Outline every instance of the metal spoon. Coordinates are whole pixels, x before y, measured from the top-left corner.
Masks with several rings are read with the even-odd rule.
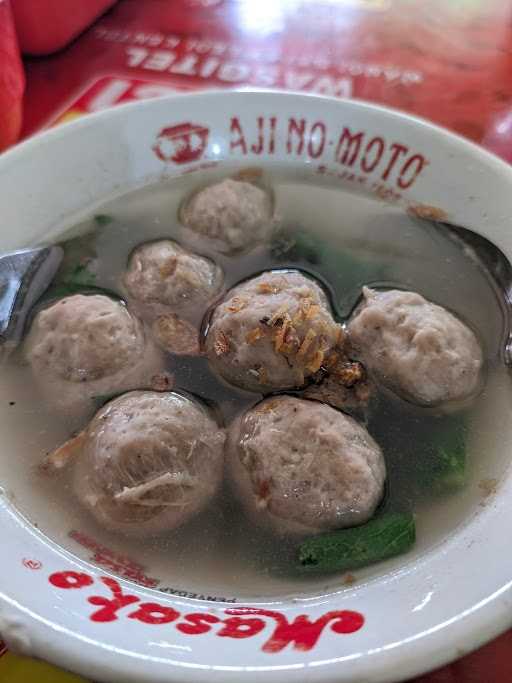
[[[512,265],[500,249],[484,237],[468,229],[446,223],[432,223],[439,231],[460,243],[468,255],[473,258],[482,266],[490,284],[496,295],[502,311],[504,322],[504,336],[502,343],[503,362],[508,366],[512,366]]]
[[[64,252],[60,246],[53,246],[22,250],[0,255],[0,349],[3,354],[8,353],[18,345],[22,337],[27,316],[33,306],[50,285],[61,263]]]

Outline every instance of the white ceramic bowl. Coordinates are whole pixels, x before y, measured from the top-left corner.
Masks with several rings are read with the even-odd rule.
[[[357,682],[398,681],[439,665],[483,643],[511,624],[512,555],[508,551],[509,521],[512,516],[512,477],[503,476],[497,494],[481,507],[476,502],[469,517],[441,542],[427,548],[420,543],[408,556],[381,564],[353,585],[322,590],[318,583],[307,593],[225,603],[193,597],[185,590],[172,594],[141,586],[145,571],[78,536],[64,550],[61,535],[49,539],[17,513],[9,492],[18,493],[6,466],[0,472],[6,493],[0,496],[0,631],[9,646],[98,680],[170,682]],[[211,92],[137,103],[94,115],[31,139],[0,158],[1,252],[34,244],[91,211],[107,197],[168,178],[225,163],[268,167],[280,165],[308,177],[334,173],[343,187],[358,187],[400,204],[435,206],[448,221],[473,229],[493,241],[512,260],[512,170],[501,161],[463,139],[420,120],[370,104],[293,94],[258,92]],[[494,441],[503,463],[507,461],[512,435],[507,427]],[[8,462],[8,426],[3,425],[1,462]],[[213,587],[206,585],[199,592],[208,597]],[[140,584],[118,577],[133,576]]]

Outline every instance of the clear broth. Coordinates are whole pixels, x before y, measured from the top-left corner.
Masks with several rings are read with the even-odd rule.
[[[271,268],[297,267],[315,276],[327,286],[336,315],[343,320],[357,303],[362,284],[410,288],[455,312],[478,332],[485,348],[488,378],[485,389],[467,416],[468,483],[462,490],[450,495],[429,494],[418,489],[417,451],[422,454],[422,444],[446,419],[382,393],[372,404],[367,425],[384,450],[389,473],[385,508],[415,510],[418,542],[411,554],[356,572],[359,583],[392,571],[433,548],[473,515],[486,500],[482,481],[500,480],[508,464],[504,445],[512,436],[509,420],[512,398],[508,374],[500,358],[504,322],[497,294],[486,271],[438,227],[411,218],[398,208],[326,183],[316,185],[277,171],[268,175],[284,230],[304,230],[343,253],[343,268],[311,258],[293,261],[275,257],[267,244],[231,258],[204,248],[201,252],[214,258],[224,269],[227,288],[250,276]],[[170,535],[140,542],[113,535],[100,528],[73,500],[65,475],[52,479],[42,477],[35,469],[41,458],[81,426],[51,414],[38,395],[29,368],[18,359],[3,366],[0,393],[0,428],[8,458],[0,459],[0,481],[20,512],[46,535],[79,556],[117,571],[96,553],[69,536],[77,530],[110,551],[143,565],[143,574],[158,580],[157,590],[196,597],[261,600],[286,594],[305,597],[344,589],[342,576],[314,579],[293,578],[290,574],[293,547],[252,526],[243,517],[226,490],[205,513]],[[199,184],[195,174],[135,191],[109,201],[94,212],[112,216],[112,223],[101,227],[91,217],[53,240],[60,241],[87,234],[99,257],[95,285],[120,292],[119,282],[130,252],[137,244],[159,238],[171,238],[183,243],[183,235],[176,219],[179,202]],[[190,392],[217,406],[225,425],[236,415],[261,397],[228,387],[210,372],[206,359],[169,357],[169,370],[175,377],[175,388]],[[201,183],[215,181],[217,173],[202,174]]]

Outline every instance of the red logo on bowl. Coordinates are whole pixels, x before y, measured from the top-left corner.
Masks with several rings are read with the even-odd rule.
[[[105,624],[119,620],[135,620],[151,626],[170,626],[188,637],[211,633],[219,637],[239,640],[254,637],[266,632],[265,640],[260,646],[263,652],[271,654],[279,653],[289,647],[301,651],[306,652],[314,648],[322,634],[328,628],[333,634],[348,635],[358,632],[365,625],[365,618],[360,612],[346,609],[329,611],[315,618],[302,614],[297,615],[290,622],[286,614],[277,611],[243,606],[218,610],[216,614],[209,612],[180,612],[168,603],[156,602],[142,602],[140,596],[125,592],[125,587],[112,577],[101,576],[96,579],[84,572],[62,571],[52,573],[47,579],[55,588],[67,590],[83,590],[93,593],[86,598],[87,603],[94,607],[88,618],[93,622]]]
[[[156,143],[153,147],[154,152],[162,161],[169,162],[171,161],[177,164],[189,163],[201,159],[208,144],[209,129],[203,125],[187,122],[164,128],[158,134]]]
[[[24,560],[23,558],[23,565],[27,568],[33,570],[38,570],[42,567],[42,563],[41,562],[37,560],[29,559],[25,558]]]

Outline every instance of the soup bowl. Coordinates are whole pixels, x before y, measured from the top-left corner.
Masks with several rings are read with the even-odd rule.
[[[505,551],[512,511],[512,480],[508,466],[512,427],[507,416],[510,394],[506,385],[494,409],[504,413],[497,433],[489,434],[479,466],[487,484],[475,480],[469,485],[467,514],[432,543],[420,537],[412,552],[355,575],[314,581],[306,588],[283,578],[279,590],[240,591],[215,579],[186,584],[144,555],[130,556],[84,529],[70,528],[65,515],[43,506],[27,515],[23,503],[32,493],[11,462],[16,449],[9,419],[18,405],[3,409],[0,455],[0,529],[2,549],[0,568],[0,632],[9,647],[24,654],[39,657],[98,681],[205,682],[378,682],[403,680],[465,654],[511,625],[512,557]],[[132,190],[187,175],[239,167],[276,168],[306,182],[326,178],[344,190],[362,193],[414,216],[466,227],[495,244],[508,259],[512,259],[512,171],[506,164],[469,142],[423,120],[370,104],[289,93],[236,91],[170,97],[119,107],[52,130],[21,144],[0,158],[1,252],[43,243],[91,213],[106,200]],[[36,442],[45,425],[29,410],[20,416]],[[450,509],[441,508],[436,521],[441,526]]]

